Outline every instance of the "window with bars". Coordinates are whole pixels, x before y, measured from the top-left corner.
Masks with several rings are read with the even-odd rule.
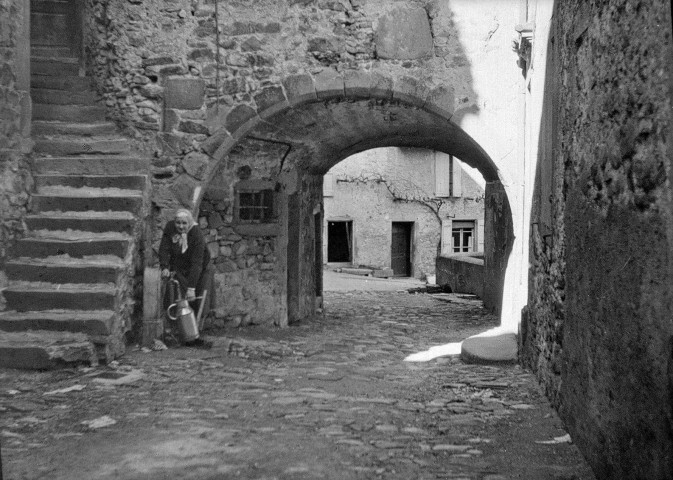
[[[274,208],[274,193],[272,189],[257,190],[239,189],[237,192],[237,199],[236,218],[239,223],[269,223],[275,221]]]
[[[475,221],[454,221],[452,224],[452,249],[454,253],[472,252],[474,251],[475,237]]]

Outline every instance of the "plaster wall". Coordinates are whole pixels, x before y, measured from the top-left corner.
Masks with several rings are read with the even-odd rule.
[[[535,369],[569,429],[572,437],[591,464],[598,478],[673,478],[673,366],[673,297],[671,157],[671,65],[672,51],[670,2],[614,0],[606,2],[557,2],[552,31],[557,52],[542,33],[533,45],[550,75],[558,75],[558,86],[542,92],[543,78],[538,80],[537,112],[528,128],[558,135],[553,143],[538,142],[536,182],[531,224],[531,290],[523,324],[524,360]],[[547,211],[541,191],[550,190],[553,199]]]
[[[442,223],[446,224],[450,242],[450,223],[451,219],[474,220],[477,227],[477,251],[483,251],[484,215],[484,189],[466,173],[460,174],[460,197],[435,198],[435,159],[436,153],[430,150],[403,148],[384,148],[369,150],[347,158],[331,169],[329,173],[333,186],[333,196],[325,197],[325,225],[322,238],[327,239],[327,222],[337,220],[349,220],[353,222],[353,264],[377,268],[391,268],[391,222],[413,222],[412,276],[424,278],[435,273],[435,263],[440,247]],[[323,244],[323,258],[327,258],[327,240]]]

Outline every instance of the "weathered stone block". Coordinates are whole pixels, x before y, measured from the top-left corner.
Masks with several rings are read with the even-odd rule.
[[[196,200],[195,195],[197,187],[200,188],[199,183],[188,175],[184,174],[179,176],[170,189],[175,197],[183,206],[191,208]]]
[[[372,76],[370,73],[359,70],[347,70],[344,74],[345,93],[350,98],[354,97],[367,98],[371,97],[371,90]]]
[[[433,55],[433,40],[427,12],[422,8],[398,8],[380,18],[375,33],[375,40],[377,56],[383,59],[412,60]]]
[[[420,108],[424,106],[430,89],[420,81],[412,77],[406,76],[396,80],[393,89],[393,98],[400,100],[404,102]]]
[[[271,116],[289,107],[289,103],[285,96],[283,89],[279,85],[265,88],[255,95],[254,99],[261,117],[266,118]]]
[[[370,92],[372,97],[380,98],[391,99],[393,95],[393,86],[394,82],[392,78],[376,72],[371,73]]]
[[[40,370],[67,367],[80,364],[91,365],[97,365],[97,360],[93,345],[88,339],[86,335],[81,333],[54,332],[44,331],[30,331],[28,332],[3,332],[2,339],[0,343],[0,366],[5,368],[34,369]]]
[[[188,174],[199,180],[203,179],[208,167],[210,161],[208,156],[204,154],[196,152],[192,152],[185,157],[182,162],[183,167]]]
[[[246,123],[257,117],[257,112],[252,108],[246,105],[238,105],[228,112],[225,122],[225,127],[229,132],[233,134]]]
[[[203,79],[195,78],[167,78],[165,88],[165,108],[186,109],[184,110],[194,109],[198,109],[203,106],[205,91],[205,83]]]
[[[427,97],[425,107],[426,109],[435,113],[445,118],[449,118],[453,115],[455,102],[454,91],[452,87],[442,85],[431,90]]]
[[[325,69],[315,76],[315,87],[318,98],[325,99],[345,96],[344,77],[336,71],[330,68]]]
[[[315,86],[311,75],[301,74],[299,75],[293,75],[286,78],[282,81],[286,94],[286,96],[290,105],[295,105],[314,100],[317,100],[317,96]]]

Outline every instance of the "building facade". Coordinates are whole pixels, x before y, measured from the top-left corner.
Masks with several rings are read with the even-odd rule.
[[[422,279],[435,275],[435,263],[438,255],[456,252],[483,252],[484,184],[480,174],[462,166],[460,161],[449,155],[429,150],[404,148],[383,148],[370,150],[349,157],[334,167],[324,176],[323,191],[324,202],[323,245],[323,259],[326,264],[335,266],[350,265],[378,269],[391,269],[394,276],[411,276]]]

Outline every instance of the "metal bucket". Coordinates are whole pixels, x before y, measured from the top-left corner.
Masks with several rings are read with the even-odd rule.
[[[193,309],[189,306],[189,302],[186,300],[179,300],[175,303],[170,305],[167,310],[168,317],[172,320],[177,322],[179,335],[182,342],[184,343],[199,339],[199,333],[197,324]],[[175,308],[176,310],[175,315],[171,314],[171,310]]]

